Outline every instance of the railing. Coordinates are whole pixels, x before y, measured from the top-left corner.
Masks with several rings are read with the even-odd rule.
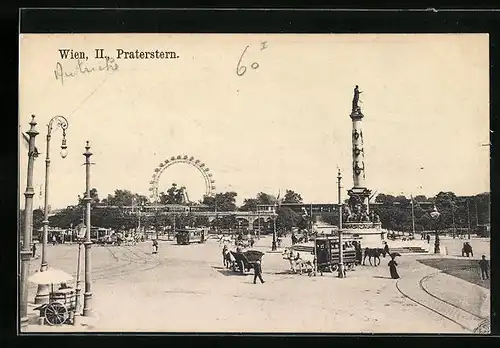
[[[379,222],[344,222],[342,225],[343,229],[381,229],[381,223]]]

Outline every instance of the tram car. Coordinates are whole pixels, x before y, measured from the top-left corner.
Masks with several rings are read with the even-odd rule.
[[[296,244],[292,246],[292,249],[299,252],[306,252],[312,254],[316,252],[317,268],[319,272],[334,272],[338,270],[338,266],[340,262],[339,241],[339,236],[320,236],[307,243]],[[346,270],[352,270],[360,261],[361,241],[361,237],[343,236],[342,240],[343,244],[343,262]]]
[[[185,229],[181,229],[176,231],[176,238],[177,244],[182,245],[186,245],[194,243],[204,243],[206,239],[205,231],[204,229],[194,228],[187,228]]]
[[[316,253],[318,270],[325,271],[329,271],[333,272],[337,270],[340,262],[340,257],[339,240],[338,236],[329,236],[325,237],[319,237],[315,239],[316,247]],[[343,262],[346,270],[354,269],[355,266],[358,262],[359,256],[356,249],[361,250],[361,238],[347,236],[343,236],[342,240],[343,248]],[[357,243],[358,247],[355,247]]]
[[[90,235],[92,243],[98,243],[102,240],[109,239],[113,232],[111,229],[103,228],[99,228],[93,227],[92,226]]]

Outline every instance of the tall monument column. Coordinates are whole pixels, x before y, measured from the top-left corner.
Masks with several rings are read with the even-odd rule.
[[[363,140],[362,124],[362,120],[364,116],[359,105],[358,106],[360,92],[358,86],[356,84],[352,105],[352,110],[350,116],[352,120],[352,159],[353,181],[353,188],[347,192],[350,197],[351,207],[354,211],[361,221],[365,221],[369,213],[369,199],[371,191],[366,188],[365,181],[365,172]]]

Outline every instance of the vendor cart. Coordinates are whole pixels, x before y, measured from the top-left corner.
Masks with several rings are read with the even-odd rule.
[[[48,270],[37,272],[29,278],[29,281],[38,284],[43,284],[50,285],[49,301],[34,309],[40,311],[40,317],[44,318],[46,323],[50,325],[61,325],[67,323],[74,323],[74,318],[78,303],[78,297],[75,289],[66,285],[67,281],[72,279],[72,276],[63,271],[54,269],[48,269]],[[61,285],[58,290],[54,290],[54,284],[59,284]]]
[[[74,322],[74,318],[77,306],[77,298],[75,289],[71,288],[66,288],[50,292],[49,295],[49,302],[40,306],[35,309],[40,311],[40,317],[44,317],[47,324],[52,325],[61,325],[66,323],[71,324]]]

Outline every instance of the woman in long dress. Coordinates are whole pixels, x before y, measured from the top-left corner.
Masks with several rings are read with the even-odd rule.
[[[396,268],[397,264],[394,256],[391,256],[391,261],[389,261],[388,265],[390,270],[390,274],[392,279],[398,279],[400,278]]]

